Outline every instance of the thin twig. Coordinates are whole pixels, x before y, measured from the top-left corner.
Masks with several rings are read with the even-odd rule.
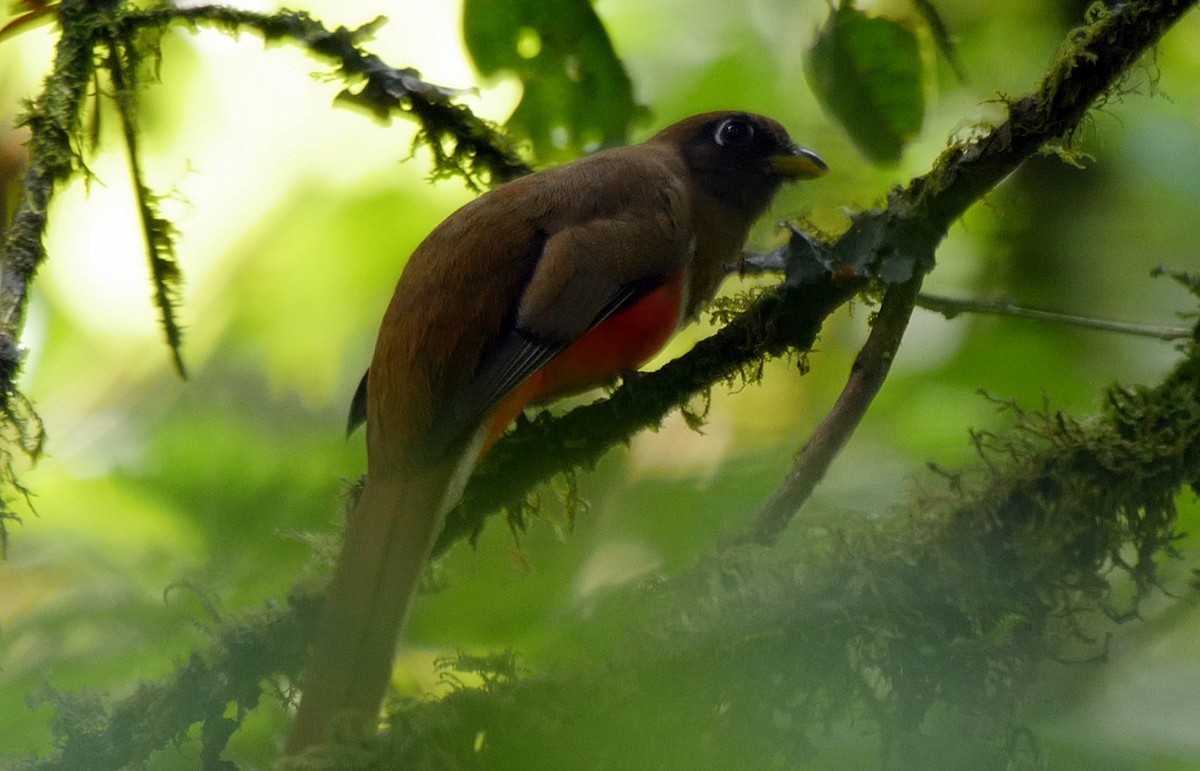
[[[894,285],[887,290],[869,336],[855,360],[847,383],[830,411],[814,431],[781,484],[763,506],[751,528],[742,540],[769,546],[773,543],[804,504],[856,429],[884,382],[908,324],[924,276],[919,274],[903,284]]]
[[[1115,321],[1028,307],[1005,301],[987,301],[921,293],[916,300],[917,306],[940,314],[950,320],[963,313],[975,313],[1006,316],[1045,321],[1091,329],[1151,338],[1167,341],[1190,339],[1193,333],[1189,328]]]
[[[917,297],[916,305],[952,320],[962,313],[976,313],[1024,318],[1169,341],[1190,339],[1193,333],[1191,328],[1116,321],[1023,306],[1007,301],[989,301],[966,298],[956,298],[922,292]],[[785,272],[787,268],[788,247],[782,247],[769,253],[761,254],[746,251],[739,260],[727,267],[731,274],[756,275]]]

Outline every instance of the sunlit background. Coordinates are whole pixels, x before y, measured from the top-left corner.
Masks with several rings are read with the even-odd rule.
[[[142,95],[145,169],[178,231],[187,382],[176,377],[153,310],[144,251],[114,114],[106,110],[89,181],[77,180],[55,197],[44,268],[29,307],[23,387],[46,423],[48,456],[20,476],[35,494],[0,572],[0,758],[50,750],[52,711],[35,698],[45,686],[119,696],[172,670],[222,618],[281,599],[311,558],[310,534],[335,532],[340,490],[363,470],[362,438],[341,436],[349,399],[369,358],[377,323],[407,256],[427,231],[473,195],[459,180],[429,184],[430,158],[410,152],[414,129],[400,118],[387,125],[331,103],[342,86],[325,64],[251,36],[175,30],[164,39],[160,81]],[[460,544],[443,561],[448,588],[416,606],[399,681],[408,689],[436,688],[428,662],[446,651],[517,648],[531,667],[565,658],[554,626],[586,617],[595,598],[614,585],[689,564],[746,524],[841,386],[871,310],[859,304],[830,322],[802,378],[794,360],[769,363],[762,384],[715,391],[703,434],[674,419],[613,453],[582,482],[591,509],[570,531],[538,522],[517,542],[496,520],[474,550]],[[1192,307],[1183,292],[1149,275],[1154,266],[1200,270],[1200,19],[1192,13],[1129,83],[1134,89],[1091,117],[1079,138],[1085,168],[1039,158],[969,213],[942,248],[928,289],[1148,323],[1181,324],[1175,313]],[[634,140],[683,115],[726,106],[771,113],[830,163],[830,177],[786,191],[754,237],[759,248],[779,242],[776,220],[802,213],[832,232],[849,210],[880,204],[889,188],[925,171],[947,140],[1002,114],[997,98],[1030,90],[1086,4],[937,2],[960,47],[965,85],[941,62],[923,133],[895,168],[874,169],[819,109],[803,77],[803,55],[827,10],[825,3],[600,0],[596,5],[649,113]],[[1008,419],[976,391],[1078,413],[1094,409],[1107,383],[1155,383],[1177,358],[1172,344],[1004,318],[944,318],[919,312],[885,392],[808,510],[813,518],[888,512],[906,501],[929,460],[950,467],[973,460],[967,430],[1004,427]],[[1061,767],[1193,767],[1200,762],[1200,616],[1194,605],[1160,596],[1145,605],[1144,621],[1118,628],[1107,663],[1067,666],[1048,674],[1024,717]],[[304,6],[331,27],[390,17],[369,47],[393,66],[412,66],[438,85],[478,89],[462,100],[481,115],[502,123],[521,96],[513,78],[481,83],[462,48],[458,4],[439,2],[312,2]],[[55,30],[45,25],[0,44],[0,131],[6,131],[49,67]],[[252,766],[273,758],[283,711],[269,703],[238,734],[229,755]],[[713,329],[703,318],[663,354],[670,358]],[[1166,564],[1167,586],[1194,599],[1180,564]],[[1184,531],[1196,529],[1200,513],[1191,494],[1181,498]],[[164,752],[155,768],[192,767],[196,759]],[[1180,549],[1196,565],[1196,538],[1187,536]]]

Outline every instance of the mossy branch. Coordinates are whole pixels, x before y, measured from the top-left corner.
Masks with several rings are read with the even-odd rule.
[[[184,739],[192,725],[201,724],[201,756],[203,768],[223,768],[219,760],[226,744],[246,713],[257,707],[263,695],[263,682],[282,673],[295,676],[301,666],[310,628],[315,622],[315,607],[309,602],[287,610],[264,611],[218,632],[215,646],[204,655],[194,654],[163,682],[141,685],[135,693],[108,710],[93,694],[70,695],[46,689],[39,698],[54,707],[59,715],[52,725],[61,749],[51,757],[21,767],[42,771],[110,771],[140,766],[156,751]]]
[[[361,47],[386,20],[381,17],[356,29],[341,27],[331,30],[305,12],[285,10],[270,15],[212,4],[182,8],[164,7],[126,14],[124,24],[128,30],[159,29],[171,23],[214,27],[230,34],[251,30],[270,42],[287,42],[299,45],[315,57],[338,65],[338,74],[358,88],[341,91],[338,99],[362,107],[383,121],[397,113],[411,115],[421,127],[416,143],[426,147],[435,155],[434,176],[439,177],[458,175],[476,188],[505,181],[530,172],[506,135],[453,99],[459,92],[422,81],[416,69],[391,67]]]
[[[327,748],[326,757],[305,757],[303,768],[478,767],[522,767],[519,758],[568,758],[583,745],[597,750],[595,767],[631,767],[649,751],[703,768],[769,766],[781,752],[791,766],[813,758],[831,722],[852,716],[877,728],[885,764],[921,768],[922,744],[937,740],[920,729],[928,711],[939,705],[971,725],[952,741],[972,742],[971,757],[989,757],[988,767],[1040,768],[1036,739],[1014,720],[1039,663],[1080,647],[1103,654],[1106,631],[1135,615],[1138,598],[1157,582],[1156,560],[1173,552],[1176,495],[1184,484],[1200,490],[1200,346],[1190,344],[1184,360],[1156,388],[1110,389],[1101,416],[1084,419],[1005,406],[1017,424],[1010,432],[975,436],[982,462],[975,472],[943,473],[943,488],[921,492],[892,517],[852,519],[768,550],[751,544],[726,551],[658,584],[627,592],[603,605],[591,624],[628,631],[625,646],[589,648],[585,637],[572,667],[528,679],[514,678],[510,657],[501,658],[485,690],[460,689],[441,701],[406,701],[393,706],[391,728],[367,746]],[[57,695],[61,751],[29,769],[116,768],[144,760],[201,721],[204,757],[218,758],[230,730],[223,706],[252,709],[272,675],[296,675],[318,602],[307,596],[221,631],[216,649],[187,661],[170,680],[143,688],[111,711]],[[666,716],[671,730],[657,730],[653,749],[643,739],[645,715]],[[1115,598],[1127,580],[1138,590],[1122,607]]]
[[[367,756],[382,766],[406,767],[434,757],[436,768],[517,767],[522,756],[565,760],[580,747],[593,747],[597,761],[584,767],[635,767],[647,751],[644,720],[654,720],[654,755],[684,767],[823,767],[834,760],[818,753],[831,723],[852,719],[868,736],[875,727],[884,768],[942,768],[956,765],[936,760],[939,741],[975,767],[1041,768],[1044,763],[1035,736],[1016,721],[1021,700],[1046,659],[1102,655],[1114,624],[1135,617],[1140,595],[1157,583],[1156,560],[1171,554],[1176,537],[1174,499],[1183,485],[1200,485],[1200,349],[1192,345],[1185,360],[1156,388],[1110,389],[1102,416],[1080,420],[1058,413],[1028,412],[1006,404],[1016,428],[976,438],[982,462],[978,472],[945,475],[945,488],[923,492],[890,517],[847,518],[837,529],[814,529],[771,550],[748,545],[711,557],[649,589],[632,590],[601,609],[590,621],[594,628],[628,630],[627,645],[592,652],[582,640],[571,669],[493,686],[489,692],[459,691],[440,701],[397,704],[390,729]],[[948,736],[924,725],[935,706],[955,721]],[[333,749],[328,768],[358,766]],[[1116,600],[1129,582],[1136,588],[1131,600]]]
[[[18,344],[30,282],[46,256],[43,243],[49,202],[55,190],[83,169],[81,118],[97,69],[98,51],[109,52],[99,59],[112,79],[146,237],[157,301],[171,347],[178,353],[179,330],[172,313],[172,298],[178,270],[171,251],[171,225],[158,215],[137,159],[136,94],[141,85],[137,72],[138,34],[156,34],[170,24],[210,25],[231,33],[244,29],[257,32],[269,41],[287,40],[300,45],[315,56],[338,63],[340,74],[360,87],[357,91],[344,90],[341,98],[366,107],[381,118],[397,112],[411,114],[422,127],[417,140],[433,151],[436,176],[459,174],[472,185],[500,182],[529,171],[504,135],[451,98],[455,92],[422,81],[415,70],[392,68],[359,47],[382,20],[355,30],[327,28],[304,13],[285,11],[266,15],[221,6],[167,7],[141,11],[117,4],[67,0],[57,7],[61,30],[54,65],[42,91],[20,122],[30,129],[29,158],[22,199],[0,246],[0,262],[4,267],[0,293],[0,405],[12,425],[23,426],[19,400],[13,401],[21,358]]]
[[[83,21],[89,12],[81,0],[65,0],[58,9],[63,31],[56,49],[53,70],[37,100],[31,103],[21,123],[29,128],[28,163],[20,199],[14,211],[11,225],[0,237],[0,437],[4,440],[0,447],[0,545],[5,541],[5,519],[16,518],[10,504],[13,490],[20,494],[23,490],[13,470],[14,451],[35,459],[42,451],[44,440],[41,422],[15,384],[23,356],[18,340],[24,323],[30,285],[45,256],[44,238],[49,204],[56,187],[64,183],[83,167],[78,152],[82,106],[94,77],[94,28]]]

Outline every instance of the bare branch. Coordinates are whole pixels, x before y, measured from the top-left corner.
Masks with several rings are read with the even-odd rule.
[[[1022,306],[1006,301],[987,301],[964,298],[954,298],[921,292],[916,301],[917,306],[940,314],[950,320],[963,313],[975,313],[1006,316],[1043,321],[1091,329],[1152,338],[1167,341],[1185,340],[1193,336],[1189,328],[1115,321]]]
[[[924,276],[917,275],[907,282],[890,287],[885,295],[868,339],[856,358],[847,383],[830,411],[813,432],[782,483],[763,506],[750,530],[741,540],[766,545],[772,545],[808,499],[859,424],[873,400],[882,387],[908,324]]]

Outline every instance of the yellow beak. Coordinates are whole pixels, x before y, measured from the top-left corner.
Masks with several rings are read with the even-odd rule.
[[[797,146],[793,146],[790,153],[781,155],[772,156],[769,160],[773,169],[785,177],[792,180],[806,180],[818,178],[828,173],[828,167],[822,159],[814,153],[808,150]]]

